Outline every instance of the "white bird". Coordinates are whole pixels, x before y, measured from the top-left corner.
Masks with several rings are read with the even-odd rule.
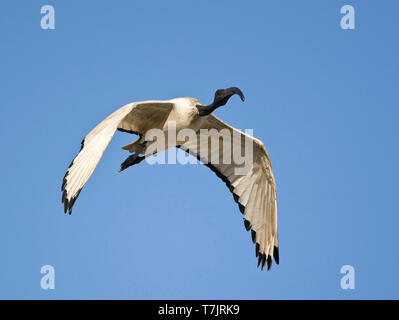
[[[146,141],[146,133],[153,129],[160,129],[167,135],[171,123],[175,124],[177,133],[184,129],[193,129],[198,136],[198,141],[177,141],[174,145],[166,144],[164,149],[178,147],[196,157],[213,171],[225,182],[237,203],[244,218],[244,224],[247,231],[251,230],[252,240],[256,245],[256,255],[258,259],[258,267],[264,268],[267,262],[267,269],[271,268],[273,258],[279,264],[279,250],[277,226],[277,205],[276,186],[269,155],[264,145],[261,141],[230,126],[211,114],[215,109],[226,104],[230,97],[237,93],[244,102],[244,96],[240,89],[232,87],[225,89],[216,90],[213,103],[207,106],[194,98],[178,98],[162,101],[146,101],[130,103],[117,110],[96,126],[82,141],[80,151],[70,165],[64,177],[62,185],[62,200],[65,212],[71,214],[73,206],[83,187],[94,171],[116,130],[132,133],[139,135],[139,139],[123,148],[133,153],[121,165],[121,172],[132,165],[137,164],[154,153],[147,152],[153,141]],[[222,140],[216,147],[211,144],[206,145],[206,152],[200,148],[200,143],[203,138],[200,134],[200,129],[215,129],[219,132],[223,129],[240,137],[239,142],[243,146],[245,140],[253,142],[253,162],[245,174],[237,174],[236,169],[241,167],[232,157],[231,163],[227,164],[212,161],[214,154],[224,158],[227,152],[232,153],[234,140]]]

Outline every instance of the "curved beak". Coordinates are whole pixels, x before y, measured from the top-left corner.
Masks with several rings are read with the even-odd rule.
[[[244,102],[245,100],[244,94],[242,92],[239,88],[235,87],[231,87],[224,90],[229,94],[229,97],[233,96],[235,94],[239,95],[242,101]]]

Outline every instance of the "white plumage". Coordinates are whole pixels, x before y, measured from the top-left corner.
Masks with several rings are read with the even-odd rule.
[[[69,167],[66,173],[62,184],[64,211],[71,214],[73,206],[81,190],[94,171],[116,130],[138,134],[141,138],[123,148],[133,153],[121,166],[121,170],[140,162],[146,157],[151,156],[147,151],[153,142],[145,140],[146,134],[150,129],[159,129],[167,133],[171,123],[175,124],[177,133],[183,129],[193,129],[197,134],[197,140],[178,141],[173,145],[166,144],[164,148],[178,147],[196,157],[213,171],[225,182],[243,214],[245,228],[251,231],[252,239],[256,246],[256,255],[258,259],[258,265],[271,267],[273,256],[275,261],[279,263],[277,223],[277,201],[275,181],[269,156],[266,149],[261,141],[237,130],[211,114],[213,110],[222,105],[234,94],[239,94],[244,101],[241,91],[237,87],[216,91],[214,103],[206,107],[195,98],[179,98],[163,101],[146,101],[127,104],[113,113],[100,123],[83,139],[81,150]],[[232,155],[235,143],[241,144],[242,149],[249,140],[253,146],[253,161],[245,174],[237,174],[237,169],[243,164],[237,164]],[[236,135],[239,139],[226,140],[216,137],[220,142],[218,147],[208,143],[207,150],[200,150],[201,145],[201,139],[208,139],[215,132],[222,132],[229,132],[231,136]],[[230,155],[231,163],[226,164],[222,161],[214,161],[215,158],[224,159]],[[208,135],[200,135],[201,129],[208,129]]]

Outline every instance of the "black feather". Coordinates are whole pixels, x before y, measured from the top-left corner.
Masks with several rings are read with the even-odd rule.
[[[259,267],[262,260],[263,255],[261,254],[259,254],[257,267]]]
[[[142,134],[136,131],[123,129],[121,128],[117,128],[118,131],[126,133],[134,134],[139,136],[141,140],[142,137]]]
[[[83,138],[81,142],[81,145],[80,152],[84,147],[85,138]]]
[[[251,230],[251,232],[252,242],[255,243],[256,239],[256,232],[253,230]]]
[[[276,263],[277,264],[279,264],[279,247],[274,246],[273,256]]]
[[[262,254],[262,264],[261,268],[263,271],[264,268],[267,256],[266,254]]]

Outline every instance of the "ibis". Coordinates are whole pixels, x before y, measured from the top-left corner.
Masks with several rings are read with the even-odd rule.
[[[244,96],[241,90],[235,86],[225,89],[220,89],[215,92],[213,102],[207,106],[194,98],[187,97],[168,100],[153,100],[130,103],[115,111],[88,133],[82,141],[80,151],[70,165],[63,179],[62,188],[62,201],[65,213],[72,214],[72,209],[82,189],[93,173],[110,141],[117,130],[138,135],[137,140],[122,148],[132,154],[120,165],[120,172],[139,163],[158,152],[174,147],[179,148],[196,158],[215,173],[227,186],[239,208],[243,216],[244,224],[247,231],[251,231],[252,240],[255,245],[258,267],[270,269],[273,261],[279,264],[279,248],[277,226],[277,202],[276,185],[269,155],[263,143],[259,140],[227,124],[212,114],[218,108],[225,105],[233,95],[237,95],[244,101]],[[148,139],[148,133],[152,130],[157,130],[168,134],[172,124],[177,134],[183,130],[189,130],[198,136],[198,140],[190,139],[182,141],[178,139],[170,139],[163,145],[163,149],[157,149],[151,148],[156,141]],[[252,143],[251,154],[251,163],[247,169],[242,172],[238,170],[242,166],[232,154],[237,145],[243,147],[248,141]],[[204,143],[201,134],[206,128],[208,137],[223,131],[231,134],[233,138],[225,139],[221,135],[216,138],[219,143]],[[229,161],[220,161],[225,158]]]

